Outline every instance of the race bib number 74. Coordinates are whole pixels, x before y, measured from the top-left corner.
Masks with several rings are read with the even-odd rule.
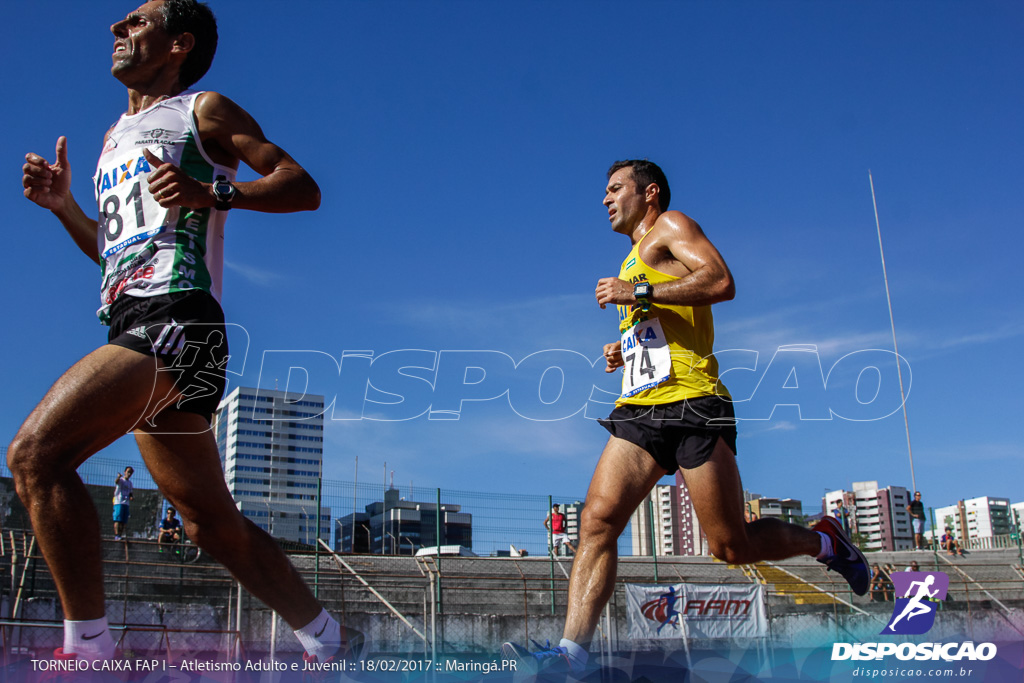
[[[621,338],[621,350],[624,363],[624,370],[622,382],[622,397],[626,398],[656,386],[667,380],[672,374],[671,354],[659,320],[654,319],[641,322],[623,334]]]

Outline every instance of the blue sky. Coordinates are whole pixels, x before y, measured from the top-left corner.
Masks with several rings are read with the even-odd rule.
[[[397,482],[470,491],[582,495],[607,434],[583,413],[558,413],[593,385],[615,391],[616,379],[572,365],[561,405],[551,374],[537,390],[540,369],[512,360],[599,357],[601,344],[617,339],[615,312],[597,307],[592,292],[599,277],[616,275],[629,241],[611,232],[602,203],[605,170],[616,158],[647,157],[663,165],[672,186],[673,206],[696,219],[725,257],[737,281],[737,298],[716,306],[717,348],[757,351],[757,368],[725,375],[741,416],[740,465],[746,488],[769,496],[800,498],[814,512],[824,491],[862,480],[911,487],[902,412],[871,421],[800,420],[795,407],[779,407],[768,420],[763,407],[790,401],[784,378],[760,378],[781,345],[815,345],[824,372],[852,351],[892,347],[868,178],[874,172],[900,349],[912,373],[908,407],[918,486],[934,507],[985,494],[1024,500],[1020,387],[1024,319],[1019,275],[1024,139],[1021,128],[1024,9],[1019,3],[889,2],[672,3],[256,2],[218,0],[221,42],[213,70],[198,84],[235,99],[318,180],[324,195],[319,212],[284,216],[237,212],[228,220],[224,308],[249,336],[244,366],[240,336],[230,340],[242,383],[257,383],[265,351],[314,351],[340,359],[344,351],[368,350],[394,358],[434,358],[435,352],[472,351],[491,366],[482,394],[513,388],[513,398],[463,404],[457,420],[432,419],[422,411],[458,408],[458,393],[374,364],[374,381],[406,391],[401,407],[364,403],[363,419],[331,420],[325,438],[325,478],[351,479],[357,454],[361,479],[383,481],[385,460]],[[75,195],[85,207],[91,204],[90,179],[105,130],[127,106],[124,89],[108,74],[113,39],[106,28],[135,4],[104,1],[7,4],[2,11],[5,191],[0,193],[12,259],[0,275],[7,296],[0,434],[6,441],[60,372],[106,339],[94,316],[100,275],[48,214],[20,196],[20,164],[27,150],[51,157],[57,136],[68,135]],[[354,417],[363,386],[313,369],[310,390],[339,397],[335,417]],[[832,399],[810,388],[822,382],[801,365],[798,392],[812,414]],[[847,361],[830,380],[830,392],[850,404],[858,369]],[[876,406],[899,404],[892,366],[883,370]],[[133,459],[134,444],[125,438],[103,456]],[[455,365],[469,356],[450,352],[439,357]],[[531,420],[512,408],[535,407]]]

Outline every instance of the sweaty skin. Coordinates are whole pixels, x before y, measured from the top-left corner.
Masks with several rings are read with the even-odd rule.
[[[27,418],[8,449],[8,463],[57,586],[66,619],[78,621],[102,618],[105,613],[99,524],[92,506],[90,497],[76,470],[81,463],[126,433],[132,432],[154,481],[179,513],[188,536],[222,563],[250,591],[297,629],[311,622],[322,609],[275,541],[239,513],[226,487],[210,425],[202,415],[164,410],[151,421],[142,420],[153,396],[180,396],[158,359],[109,343],[91,352],[62,375]],[[284,150],[267,140],[254,118],[225,96],[210,91],[197,98],[195,113],[200,139],[214,162],[234,168],[244,162],[262,177],[237,184],[232,208],[270,212],[310,211],[320,205],[320,192],[314,180]],[[180,82],[181,67],[196,41],[190,32],[172,36],[164,30],[159,0],[153,0],[110,27],[114,37],[111,72],[127,89],[129,114],[138,113],[187,89]],[[97,263],[97,222],[72,196],[67,138],[60,136],[52,163],[37,153],[27,153],[22,177],[25,197],[55,214],[81,252]],[[212,207],[215,203],[211,185],[190,177],[179,168],[145,153],[154,170],[148,176],[148,190],[162,206]]]
[[[610,436],[590,483],[582,516],[580,538],[570,580],[567,613],[563,637],[587,648],[592,638],[602,609],[613,593],[617,567],[617,541],[633,513],[665,472],[645,450],[626,440]],[[650,267],[679,279],[656,284],[651,300],[654,304],[705,306],[734,298],[736,285],[724,260],[697,223],[679,211],[660,211],[658,184],[638,189],[629,166],[610,175],[604,201],[613,230],[630,238],[633,245],[646,236],[638,253]],[[818,555],[821,541],[818,533],[773,519],[745,521],[741,482],[734,454],[724,440],[719,439],[709,460],[697,468],[682,471],[693,504],[714,556],[733,564],[788,558],[797,554]],[[614,276],[599,279],[594,293],[599,306],[636,304],[632,284]],[[619,340],[602,347],[608,373],[623,366]]]

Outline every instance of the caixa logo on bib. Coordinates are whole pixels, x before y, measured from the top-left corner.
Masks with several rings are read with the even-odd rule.
[[[890,575],[896,597],[895,604],[891,618],[881,634],[917,635],[925,633],[931,629],[934,623],[938,602],[946,598],[949,584],[949,577],[941,572],[895,572]]]

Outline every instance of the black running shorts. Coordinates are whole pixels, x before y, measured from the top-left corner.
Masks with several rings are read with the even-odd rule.
[[[693,469],[705,463],[711,456],[718,439],[722,438],[735,455],[737,434],[735,416],[732,403],[728,398],[717,396],[704,396],[673,403],[654,405],[626,404],[615,408],[607,418],[598,420],[613,436],[631,442],[646,451],[669,474],[680,468]]]
[[[108,343],[137,351],[163,361],[158,373],[170,373],[180,396],[153,396],[146,413],[147,417],[165,410],[175,410],[199,414],[209,421],[216,410],[226,387],[226,369],[229,355],[223,312],[219,304],[210,293],[200,290],[147,297],[121,296],[112,304]]]

